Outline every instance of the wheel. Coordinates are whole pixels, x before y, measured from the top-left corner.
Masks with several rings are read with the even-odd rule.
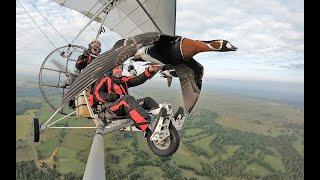
[[[156,144],[152,141],[150,139],[151,135],[150,133],[147,137],[147,143],[152,152],[157,155],[161,157],[168,157],[175,153],[177,150],[179,146],[180,141],[180,137],[178,132],[174,126],[170,124],[169,129],[170,135],[166,140],[165,139],[163,144]]]
[[[40,130],[38,118],[33,118],[34,129],[33,127],[34,131],[33,135],[34,137],[34,142],[39,142],[40,136]]]

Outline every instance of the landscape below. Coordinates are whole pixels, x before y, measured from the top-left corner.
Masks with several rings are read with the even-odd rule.
[[[203,91],[193,112],[187,116],[183,129],[180,131],[181,141],[178,151],[170,158],[161,158],[153,154],[149,149],[142,133],[120,132],[115,132],[104,136],[106,172],[108,179],[256,179],[304,179],[304,107],[295,103],[290,104],[268,99],[247,96],[225,90],[207,86]],[[40,121],[45,121],[53,112],[43,101],[36,85],[30,81],[21,81],[17,79],[16,118],[16,179],[82,179],[93,136],[95,130],[66,130],[50,129],[42,134],[40,143],[34,143],[31,136],[32,124],[32,117],[38,112]],[[166,87],[166,83],[157,84],[150,81],[142,86],[132,89],[130,93],[136,97],[151,96],[159,102],[171,102],[175,110],[183,104],[179,87],[175,85],[171,88]],[[92,120],[82,119],[76,119],[72,117],[60,124],[71,126],[93,125]]]

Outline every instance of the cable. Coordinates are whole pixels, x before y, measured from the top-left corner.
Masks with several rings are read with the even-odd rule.
[[[60,33],[59,32],[47,19],[40,11],[32,2],[31,0],[28,1],[32,4],[32,5],[40,14],[48,23],[60,36],[62,38],[66,41],[67,45],[68,43],[68,42],[64,36]]]
[[[158,12],[159,3],[160,5],[160,0],[158,0],[157,6],[154,12],[153,17],[157,16],[156,15],[157,10]],[[144,3],[146,3],[145,1]]]
[[[21,0],[18,0],[19,4],[20,4],[27,14],[31,19],[43,35],[45,36],[55,49],[57,49],[57,48],[54,44],[49,38],[42,30],[40,27],[35,21],[32,17],[28,12],[20,1]]]

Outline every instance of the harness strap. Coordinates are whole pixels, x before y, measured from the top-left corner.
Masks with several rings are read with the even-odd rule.
[[[111,94],[112,92],[111,87],[112,89],[112,78],[108,77],[107,78],[107,84],[108,90],[108,94]]]

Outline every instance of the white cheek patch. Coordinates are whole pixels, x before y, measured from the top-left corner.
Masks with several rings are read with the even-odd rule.
[[[232,45],[229,43],[227,43],[226,46],[229,50],[230,49],[232,48]]]

